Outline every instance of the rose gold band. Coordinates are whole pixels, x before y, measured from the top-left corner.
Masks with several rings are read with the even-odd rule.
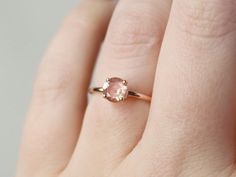
[[[135,98],[149,102],[151,101],[151,97],[144,94],[139,93],[134,91],[128,91],[128,95],[126,96],[130,97]],[[103,87],[94,87],[89,89],[89,93],[97,93],[95,92],[99,93],[103,93],[104,91]]]
[[[111,78],[107,78],[104,83],[102,87],[94,87],[89,89],[89,93],[96,93],[94,92],[102,93],[103,97],[107,99],[108,101],[113,102],[118,102],[125,101],[127,98],[132,97],[130,98],[135,98],[149,102],[151,101],[151,97],[144,94],[139,93],[134,91],[130,91],[128,88],[128,82],[125,80],[118,77],[113,77]]]

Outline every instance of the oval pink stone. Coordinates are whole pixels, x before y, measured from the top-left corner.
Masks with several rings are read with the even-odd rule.
[[[118,102],[124,100],[126,98],[127,98],[128,93],[128,89],[126,81],[122,80],[124,79],[113,77],[115,78],[111,78],[106,81],[103,86],[104,91],[103,92],[104,96],[110,101],[114,102]]]

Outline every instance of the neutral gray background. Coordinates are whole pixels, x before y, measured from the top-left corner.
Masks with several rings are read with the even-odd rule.
[[[19,144],[21,130],[31,95],[31,87],[37,66],[39,64],[41,56],[47,45],[63,18],[72,7],[78,3],[78,0],[72,0],[68,1],[64,0],[41,0],[37,1],[29,0],[0,0],[0,177],[13,177],[15,173],[15,167]]]

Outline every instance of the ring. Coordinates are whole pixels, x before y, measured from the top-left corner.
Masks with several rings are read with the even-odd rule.
[[[89,93],[102,93],[103,97],[112,102],[120,102],[125,100],[128,98],[135,98],[149,102],[151,101],[151,97],[144,94],[133,91],[130,91],[128,88],[128,82],[125,80],[117,77],[113,77],[111,78],[107,78],[102,87],[93,87],[89,89]]]

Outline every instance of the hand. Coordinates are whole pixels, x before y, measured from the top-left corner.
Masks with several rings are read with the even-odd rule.
[[[235,177],[236,137],[236,104],[235,100],[236,84],[236,18],[236,2],[231,0],[166,0],[120,0],[117,5],[112,0],[83,0],[77,8],[68,16],[48,49],[40,67],[38,76],[35,83],[32,102],[24,130],[17,173],[17,177],[178,177]],[[129,99],[124,102],[115,104],[103,99],[98,95],[92,95],[87,104],[87,91],[92,77],[94,86],[101,86],[106,78],[116,76],[126,79],[132,89],[152,96],[151,104],[141,100]],[[99,54],[100,44],[105,39]],[[96,57],[97,63],[94,72]]]

